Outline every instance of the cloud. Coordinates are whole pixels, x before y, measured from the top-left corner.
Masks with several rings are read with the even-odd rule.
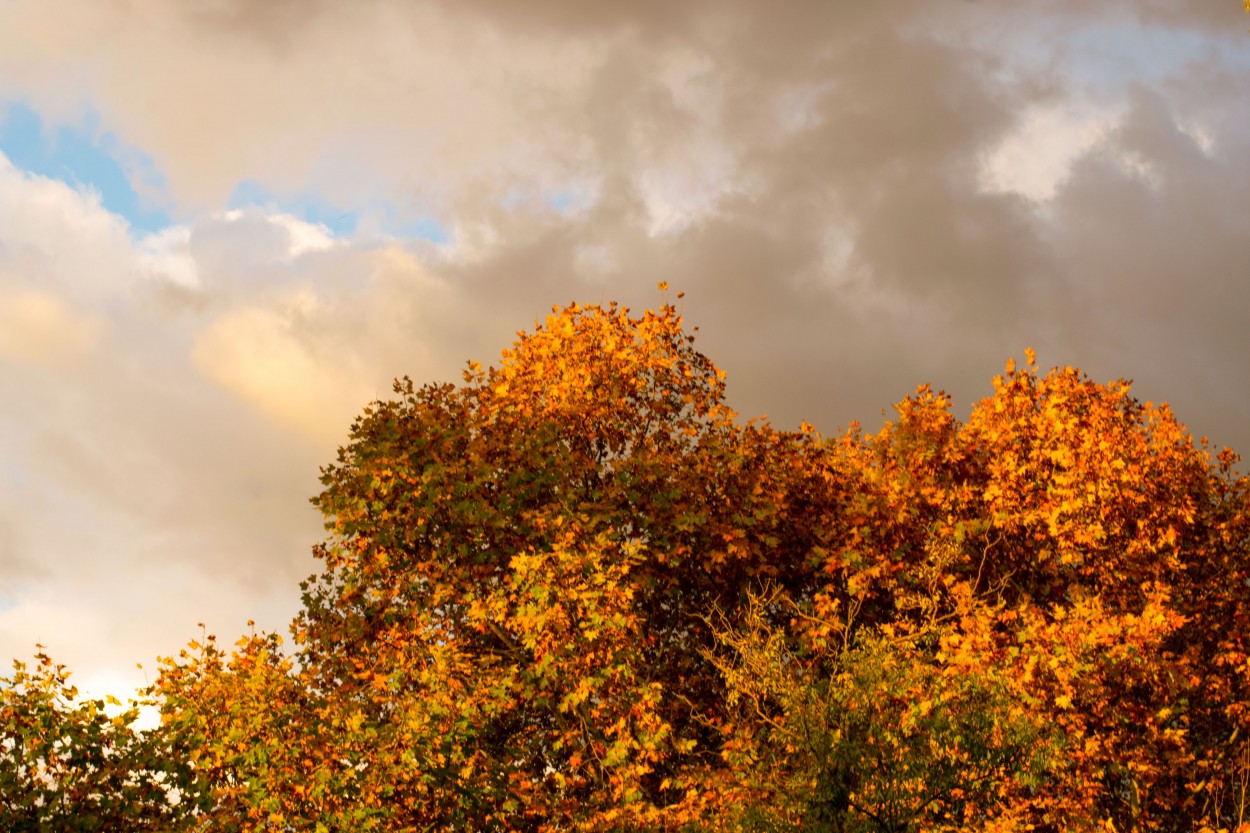
[[[70,308],[60,299],[49,293],[28,289],[0,292],[0,357],[28,361],[38,364],[56,363],[80,356],[88,350],[94,340],[95,324],[89,317]]]
[[[474,176],[499,178],[530,164],[564,167],[575,143],[542,116],[549,103],[596,62],[594,46],[548,38],[518,40],[429,7],[387,2],[347,8],[332,4],[301,11],[299,23],[288,23],[284,13],[253,14],[226,3],[212,11],[145,2],[107,9],[86,1],[52,13],[34,3],[7,4],[0,12],[3,52],[0,76],[25,79],[20,92],[44,104],[86,94],[123,142],[147,151],[166,176],[170,194],[185,207],[221,206],[239,181],[255,178],[278,195],[298,191],[311,178],[330,202],[358,204],[366,194],[398,195],[419,188],[435,199],[474,170]],[[48,32],[38,49],[17,33]],[[467,54],[491,59],[465,65]],[[64,113],[73,108],[48,104],[49,111]]]
[[[324,446],[343,437],[344,431],[362,402],[369,401],[369,385],[360,385],[361,373],[350,365],[351,355],[339,350],[317,350],[316,335],[318,320],[326,315],[317,298],[309,292],[297,292],[282,300],[281,305],[255,306],[232,310],[201,333],[192,354],[193,363],[214,382],[255,407],[282,426],[292,428]]]
[[[1102,379],[1133,375],[1143,398],[1169,399],[1198,433],[1250,450],[1250,375],[1246,374],[1250,119],[1243,14],[1195,2],[998,4],[943,0],[923,4],[702,2],[625,4],[470,2],[127,4],[0,3],[0,97],[22,98],[50,124],[82,124],[89,116],[160,175],[173,224],[150,233],[129,227],[90,191],[0,164],[0,496],[0,570],[21,586],[0,616],[0,654],[41,633],[112,630],[113,653],[92,636],[80,643],[129,663],[172,648],[198,618],[254,618],[280,628],[321,527],[306,501],[355,413],[399,376],[454,382],[465,359],[493,360],[515,332],[567,300],[656,305],[658,280],[686,291],[684,311],[704,350],[728,371],[731,404],[750,417],[766,412],[782,427],[806,420],[831,433],[856,418],[874,429],[883,410],[924,381],[951,390],[964,414],[1008,356],[1034,346],[1044,364],[1076,364]],[[108,571],[160,592],[150,605]]]
[[[22,658],[40,641],[87,676],[119,674],[131,680],[133,664],[176,649],[202,619],[229,633],[250,618],[279,629],[297,606],[296,582],[314,568],[309,553],[321,525],[306,501],[317,489],[317,467],[331,457],[358,408],[389,389],[389,378],[353,369],[395,372],[377,351],[404,352],[403,340],[376,315],[357,318],[353,337],[333,308],[350,300],[361,274],[382,283],[398,280],[386,253],[366,247],[350,250],[318,228],[281,214],[212,215],[153,234],[134,233],[89,191],[0,166],[0,507],[0,653]],[[378,311],[405,309],[394,295],[375,299]],[[208,366],[236,384],[201,373]]]
[[[59,181],[19,171],[0,153],[0,226],[5,244],[6,281],[19,280],[70,287],[81,297],[96,297],[123,289],[136,277],[124,268],[130,244],[126,222],[102,208],[98,194],[89,188],[75,189]],[[63,237],[66,230],[72,230],[73,238]]]
[[[988,191],[1017,193],[1035,201],[1049,200],[1069,174],[1073,162],[1100,143],[1117,124],[1120,116],[1090,103],[1066,102],[1039,106],[1022,116],[1017,127],[985,156],[981,169],[982,187]]]
[[[1212,156],[1184,121],[1189,102],[1179,106],[1156,91],[1138,90],[1131,96],[1128,116],[1102,146],[1092,150],[1078,164],[1056,200],[1067,222],[1056,228],[1056,243],[1067,260],[1062,271],[1072,276],[1076,303],[1071,315],[1081,352],[1095,357],[1099,365],[1121,364],[1120,373],[1137,377],[1149,398],[1172,400],[1182,418],[1220,442],[1246,449],[1250,396],[1245,380],[1244,357],[1250,350],[1243,314],[1250,306],[1250,287],[1242,277],[1250,243],[1240,219],[1249,207],[1250,179],[1243,165]]]

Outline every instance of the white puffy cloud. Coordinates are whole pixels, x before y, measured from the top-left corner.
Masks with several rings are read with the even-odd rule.
[[[137,279],[129,257],[130,241],[126,221],[102,209],[98,193],[88,189],[75,189],[59,181],[21,171],[0,153],[0,237],[4,242],[2,280],[8,283],[22,281],[40,286],[55,285],[81,298],[99,298],[112,293],[126,291]]]

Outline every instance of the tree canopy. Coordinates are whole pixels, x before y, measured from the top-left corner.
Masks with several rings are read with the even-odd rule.
[[[68,800],[89,811],[100,796],[142,794],[132,806],[169,830],[423,830],[1250,830],[1250,612],[1250,480],[1236,472],[1237,456],[1194,442],[1166,406],[1136,401],[1126,380],[1097,384],[1075,369],[1011,364],[961,424],[947,395],[922,386],[875,435],[855,426],[832,437],[739,420],[725,403],[724,374],[699,352],[673,304],[635,316],[622,307],[571,305],[519,337],[494,368],[470,362],[459,385],[397,382],[394,398],[365,408],[313,501],[327,521],[319,572],[306,581],[289,648],[277,634],[251,632],[226,649],[208,636],[166,660],[147,698],[162,710],[161,729],[146,735],[50,701],[23,668],[0,686],[0,778],[62,790],[31,801],[49,813],[87,772],[97,780]],[[37,745],[28,740],[32,707],[67,725],[104,728]],[[15,828],[13,802],[0,803],[0,827]]]

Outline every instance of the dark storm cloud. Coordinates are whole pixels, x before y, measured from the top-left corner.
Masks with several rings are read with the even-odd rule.
[[[684,108],[671,89],[647,74],[648,53],[637,46],[610,54],[589,86],[583,116],[605,179],[600,203],[585,216],[535,229],[516,216],[502,222],[504,245],[491,257],[448,272],[527,311],[539,297],[586,297],[575,252],[584,246],[601,245],[617,265],[604,290],[608,296],[651,300],[637,290],[663,278],[688,291],[690,316],[704,327],[704,348],[729,369],[736,403],[750,414],[767,411],[790,425],[803,418],[834,426],[858,417],[868,421],[924,378],[918,372],[940,373],[933,357],[967,361],[988,347],[993,356],[984,372],[1020,346],[1021,329],[1051,301],[1037,286],[1053,268],[1039,221],[1028,202],[1012,194],[984,194],[977,183],[980,160],[1013,124],[1021,102],[987,72],[992,56],[880,30],[880,19],[849,21],[860,26],[758,27],[742,24],[707,54],[690,84],[693,101]],[[645,184],[637,174],[656,160],[701,148],[701,130],[711,134],[728,158],[726,177],[713,183],[712,207],[675,231],[649,235]]]
[[[1243,219],[1250,208],[1250,178],[1243,167],[1204,150],[1190,129],[1179,123],[1173,105],[1156,91],[1138,90],[1133,94],[1127,117],[1105,146],[1079,161],[1056,203],[1065,221],[1056,228],[1056,243],[1065,258],[1064,272],[1079,301],[1072,318],[1083,321],[1073,354],[1085,353],[1101,365],[1120,362],[1120,373],[1136,377],[1151,398],[1171,400],[1181,416],[1199,432],[1242,449],[1250,447],[1250,409],[1245,358],[1250,352],[1247,324],[1250,307],[1250,284],[1244,266],[1250,256],[1250,239]]]

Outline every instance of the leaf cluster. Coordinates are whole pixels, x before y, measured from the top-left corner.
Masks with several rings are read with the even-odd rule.
[[[421,830],[1250,830],[1250,623],[1243,597],[1250,582],[1250,481],[1236,472],[1237,456],[1194,441],[1166,407],[1134,400],[1128,382],[1095,383],[1073,368],[1009,367],[962,424],[945,393],[921,386],[875,435],[855,426],[833,437],[742,421],[726,406],[724,374],[696,349],[674,305],[636,315],[616,305],[558,308],[488,368],[470,362],[459,385],[396,383],[395,398],[366,407],[313,500],[327,521],[321,570],[306,581],[289,648],[277,634],[250,633],[225,650],[208,636],[165,661],[150,696],[163,712],[161,730],[144,736],[69,702],[59,672],[9,680],[3,703],[11,792],[43,818],[63,804],[85,819],[125,800],[175,830]],[[72,793],[82,779],[117,771],[121,780]]]

